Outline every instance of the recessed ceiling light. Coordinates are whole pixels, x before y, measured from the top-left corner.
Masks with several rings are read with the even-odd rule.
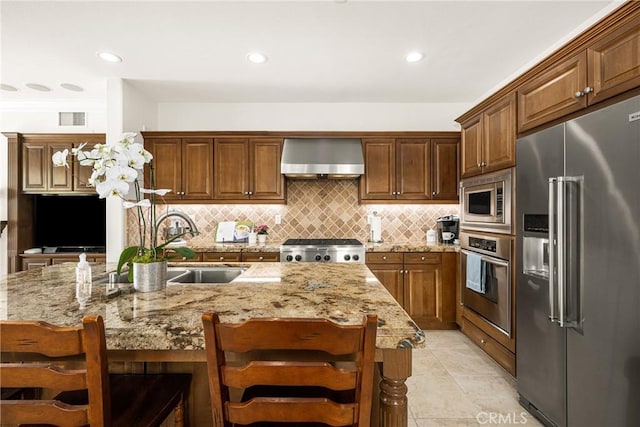
[[[268,59],[266,55],[262,53],[258,52],[251,52],[247,54],[247,60],[253,63],[257,64],[261,64],[267,62]]]
[[[68,90],[76,92],[83,92],[84,90],[83,88],[77,85],[69,83],[61,83],[60,86],[65,89]]]
[[[122,58],[119,56],[113,53],[107,52],[98,52],[97,55],[103,60],[109,62],[115,63],[122,62]]]
[[[420,52],[416,51],[408,53],[405,57],[405,61],[411,63],[419,62],[420,61],[424,58],[424,54]]]
[[[15,87],[14,86],[2,83],[1,85],[0,83],[0,90],[14,92],[18,91],[19,90]]]
[[[31,89],[43,92],[48,92],[52,90],[48,87],[40,84],[34,83],[26,83],[25,86]]]

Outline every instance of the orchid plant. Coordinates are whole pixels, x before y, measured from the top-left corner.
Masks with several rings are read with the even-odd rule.
[[[136,133],[124,133],[118,142],[105,144],[96,144],[90,151],[83,151],[86,143],[72,149],[70,154],[68,149],[53,154],[52,159],[54,166],[63,167],[69,167],[68,160],[69,154],[77,159],[80,165],[93,167],[93,171],[88,181],[90,185],[94,186],[100,198],[117,197],[122,199],[124,208],[136,208],[137,212],[140,241],[138,245],[125,248],[120,256],[117,269],[119,274],[122,268],[126,264],[130,267],[133,262],[148,263],[164,260],[167,251],[172,250],[187,258],[195,258],[195,253],[192,249],[184,247],[167,248],[168,244],[187,233],[176,236],[158,245],[158,233],[156,221],[156,196],[162,197],[172,190],[166,189],[155,189],[154,170],[152,160],[153,156],[142,144],[135,142]],[[139,172],[143,170],[145,164],[149,164],[150,172],[150,189],[140,187]],[[126,200],[133,186],[135,201]],[[147,235],[151,241],[147,244]],[[133,270],[129,268],[130,276]],[[148,198],[143,197],[148,194]]]
[[[258,225],[255,230],[257,234],[262,235],[267,235],[268,233],[268,225],[264,224],[260,224],[262,225]]]

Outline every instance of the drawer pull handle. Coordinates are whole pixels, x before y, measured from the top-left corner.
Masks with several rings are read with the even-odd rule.
[[[423,257],[422,255],[421,260],[424,261],[425,259],[424,255]]]
[[[265,257],[261,256],[260,255],[259,260],[264,260],[264,258]]]
[[[385,256],[382,257],[383,260],[387,260],[387,257]]]
[[[486,344],[486,340],[484,339],[480,339],[480,341],[482,344]]]
[[[225,258],[224,257],[220,257],[220,261],[223,261]]]

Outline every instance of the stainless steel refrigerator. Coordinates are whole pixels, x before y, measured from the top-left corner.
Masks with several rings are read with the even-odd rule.
[[[516,201],[517,269],[516,300],[517,386],[521,404],[548,425],[576,427],[623,427],[640,426],[640,97],[635,97],[517,140],[516,149]]]

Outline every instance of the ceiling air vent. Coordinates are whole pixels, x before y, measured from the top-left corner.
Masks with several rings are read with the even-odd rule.
[[[59,112],[59,126],[86,126],[86,112]]]

